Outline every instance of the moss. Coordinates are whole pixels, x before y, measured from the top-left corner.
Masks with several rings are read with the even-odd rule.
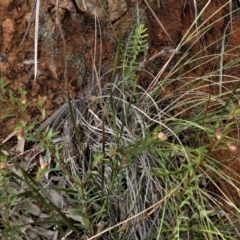
[[[76,71],[76,77],[82,79],[84,78],[86,72],[86,68],[85,59],[83,54],[79,54],[81,55],[68,55],[66,56],[67,60],[71,63],[71,65]]]

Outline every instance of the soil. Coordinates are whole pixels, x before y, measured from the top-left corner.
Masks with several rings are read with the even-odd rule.
[[[48,117],[65,102],[66,88],[64,73],[63,41],[60,33],[56,11],[55,1],[41,1],[39,27],[38,56],[38,78],[34,82],[34,66],[31,62],[34,58],[34,17],[22,45],[21,43],[28,26],[35,1],[25,0],[14,1],[10,0],[1,0],[0,5],[0,70],[1,76],[6,82],[10,82],[9,88],[16,93],[20,86],[26,88],[28,101],[33,102],[40,96],[47,96],[46,111]],[[66,48],[67,70],[71,97],[76,98],[80,95],[84,94],[92,79],[93,72],[92,68],[94,56],[95,26],[95,21],[92,15],[81,11],[69,0],[60,5],[59,12],[62,29],[66,40]],[[149,1],[152,8],[164,27],[165,31],[146,7],[145,2],[141,0],[139,4],[140,20],[145,22],[148,31],[149,57],[165,48],[174,49],[187,32],[195,17],[194,1],[178,1],[174,0],[156,1]],[[112,69],[117,45],[115,34],[122,34],[124,42],[136,24],[136,0],[127,0],[126,5],[126,12],[113,21],[112,26],[100,17],[98,24],[101,26],[101,39],[100,35],[100,27],[98,27],[97,36],[96,66],[101,65],[101,74]],[[217,0],[210,3],[197,23],[208,25],[219,19],[203,36],[197,39],[193,38],[189,41],[187,47],[194,43],[194,46],[189,54],[193,56],[206,46],[211,46],[206,49],[208,55],[219,53],[221,46],[221,39],[230,17],[222,17],[229,12],[229,4],[222,8],[220,7],[226,4],[226,0]],[[229,167],[224,171],[238,180],[240,173],[240,165],[239,160],[240,148],[233,153],[227,149],[214,153],[215,157]],[[202,50],[202,56],[198,56],[198,62],[192,65],[186,76],[193,77],[202,76],[212,70],[217,62],[211,60],[207,65],[201,66],[202,61],[206,61],[206,54]],[[228,46],[237,48],[232,54],[239,54],[240,36],[238,29],[240,25],[240,18],[234,15],[231,34],[227,35]],[[18,119],[14,118],[7,121],[0,121],[0,141],[8,136],[13,130]],[[156,59],[146,68],[153,74],[157,74],[159,70],[167,61],[169,57],[161,57]],[[240,77],[240,69],[236,67],[225,71],[225,74]],[[28,109],[29,119],[40,113],[37,108],[31,105]],[[176,56],[161,77],[165,76],[170,72],[171,64],[175,64],[180,56]],[[198,13],[203,9],[208,1],[197,1]],[[229,195],[238,198],[236,191],[227,185]],[[150,83],[146,77],[140,80],[142,86],[146,88]],[[232,61],[232,55],[225,55],[224,60],[225,64]],[[165,94],[170,94],[174,86],[169,86]],[[209,92],[217,89],[205,88],[201,91]],[[228,88],[233,89],[235,85],[227,84]],[[218,10],[212,18],[207,18]],[[222,81],[228,81],[227,76]],[[123,31],[118,30],[123,26]],[[181,53],[185,52],[183,47]]]

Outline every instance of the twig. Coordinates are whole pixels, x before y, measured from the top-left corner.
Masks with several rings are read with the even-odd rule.
[[[35,0],[34,6],[31,14],[30,20],[29,20],[27,28],[23,37],[21,41],[20,45],[20,47],[25,39],[30,27],[32,20],[34,11],[35,11],[37,0]]]

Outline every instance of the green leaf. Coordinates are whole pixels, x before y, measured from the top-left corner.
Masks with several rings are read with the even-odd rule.
[[[15,103],[15,98],[12,91],[10,89],[9,94],[9,99],[12,105],[16,104]]]

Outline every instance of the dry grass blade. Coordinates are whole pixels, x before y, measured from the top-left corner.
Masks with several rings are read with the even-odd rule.
[[[159,19],[156,15],[155,13],[149,4],[147,0],[144,0],[145,3],[150,11],[157,21],[158,23],[161,27],[165,33],[168,37],[169,39],[173,44],[174,46],[175,44],[173,40],[172,40],[165,28],[162,24]]]
[[[21,41],[20,46],[21,46],[25,39],[29,30],[31,24],[34,14],[35,8],[36,10],[37,0],[35,0],[34,6],[31,14],[30,20],[29,20],[27,28],[23,37]]]
[[[40,4],[40,0],[36,0],[36,8],[35,23],[35,27],[34,44],[34,80],[38,79],[37,78],[37,72],[38,68],[37,67],[38,51],[38,40],[39,24],[39,20]]]

